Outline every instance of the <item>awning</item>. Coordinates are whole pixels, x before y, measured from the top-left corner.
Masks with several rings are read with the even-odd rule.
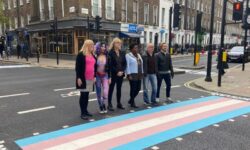
[[[120,38],[144,38],[144,36],[140,35],[142,34],[134,33],[124,32],[120,32],[119,35]]]

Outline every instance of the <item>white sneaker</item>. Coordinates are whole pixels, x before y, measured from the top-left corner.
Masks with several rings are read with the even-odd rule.
[[[173,103],[173,100],[169,97],[167,97],[166,100],[167,103]]]
[[[102,111],[106,114],[109,112],[106,110]]]
[[[160,102],[160,99],[158,98],[156,98],[156,102]]]
[[[101,114],[102,114],[106,113],[103,111],[98,112]]]

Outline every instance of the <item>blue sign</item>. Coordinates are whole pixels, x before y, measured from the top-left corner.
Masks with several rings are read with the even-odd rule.
[[[135,24],[129,24],[128,32],[135,33],[137,32],[137,25]]]

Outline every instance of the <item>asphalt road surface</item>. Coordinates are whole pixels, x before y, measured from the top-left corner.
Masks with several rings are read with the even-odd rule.
[[[79,94],[74,88],[75,74],[73,70],[53,69],[48,69],[35,67],[24,65],[9,64],[0,66],[0,149],[7,149],[14,150],[19,148],[15,143],[16,140],[49,132],[71,127],[89,122],[122,115],[123,114],[132,114],[130,110],[137,112],[149,108],[143,104],[142,92],[135,101],[140,108],[136,110],[132,110],[127,104],[129,92],[129,86],[127,81],[125,81],[122,90],[122,103],[126,106],[126,110],[117,110],[104,115],[98,114],[98,107],[95,93],[92,93],[90,97],[89,111],[94,115],[93,120],[87,121],[81,120],[78,104]],[[250,150],[250,125],[249,114],[244,114],[236,117],[229,121],[228,120],[203,128],[198,131],[190,132],[179,137],[168,139],[159,143],[148,146],[148,149],[160,149],[183,150],[223,150]],[[183,85],[189,81],[197,78],[204,77],[207,69],[203,69],[180,75],[176,75],[172,84],[173,86],[171,94],[172,99],[176,102],[190,101],[193,99],[201,98],[210,96],[210,94],[205,92],[195,91],[187,88]],[[175,67],[192,64],[192,57],[186,57],[184,58],[177,58],[172,61]],[[163,84],[161,92],[161,102],[163,105],[165,92]],[[215,59],[213,59],[213,73],[217,72]],[[200,63],[206,64],[206,57],[202,57]],[[230,64],[230,67],[233,67],[240,64]],[[116,106],[115,101],[115,97],[113,97],[114,106]]]

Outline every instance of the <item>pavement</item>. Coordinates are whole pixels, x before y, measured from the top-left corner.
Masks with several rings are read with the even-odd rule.
[[[27,64],[38,67],[48,68],[55,69],[74,69],[75,67],[75,60],[68,60],[62,59],[64,60],[59,59],[59,64],[57,64],[56,59],[46,58],[40,58],[39,63],[37,62],[37,58],[29,58],[29,59],[27,62],[26,59],[17,59],[17,57],[16,56],[12,56],[14,57],[10,57],[7,61],[7,59],[3,60],[1,60],[0,64],[7,63]],[[189,57],[192,55],[190,54],[186,54],[184,55],[173,55],[172,57],[173,59],[180,58],[184,58]],[[175,74],[184,74],[185,72],[186,71],[176,70],[175,69]]]
[[[250,63],[246,63],[245,66],[245,71],[242,71],[242,65],[238,65],[228,70],[226,70],[226,72],[224,76],[222,76],[222,86],[220,87],[217,86],[217,82],[218,78],[217,76],[213,76],[213,82],[205,82],[204,78],[197,79],[191,82],[190,85],[194,87],[212,92],[222,93],[225,94],[229,94],[231,95],[245,97],[250,99]]]

